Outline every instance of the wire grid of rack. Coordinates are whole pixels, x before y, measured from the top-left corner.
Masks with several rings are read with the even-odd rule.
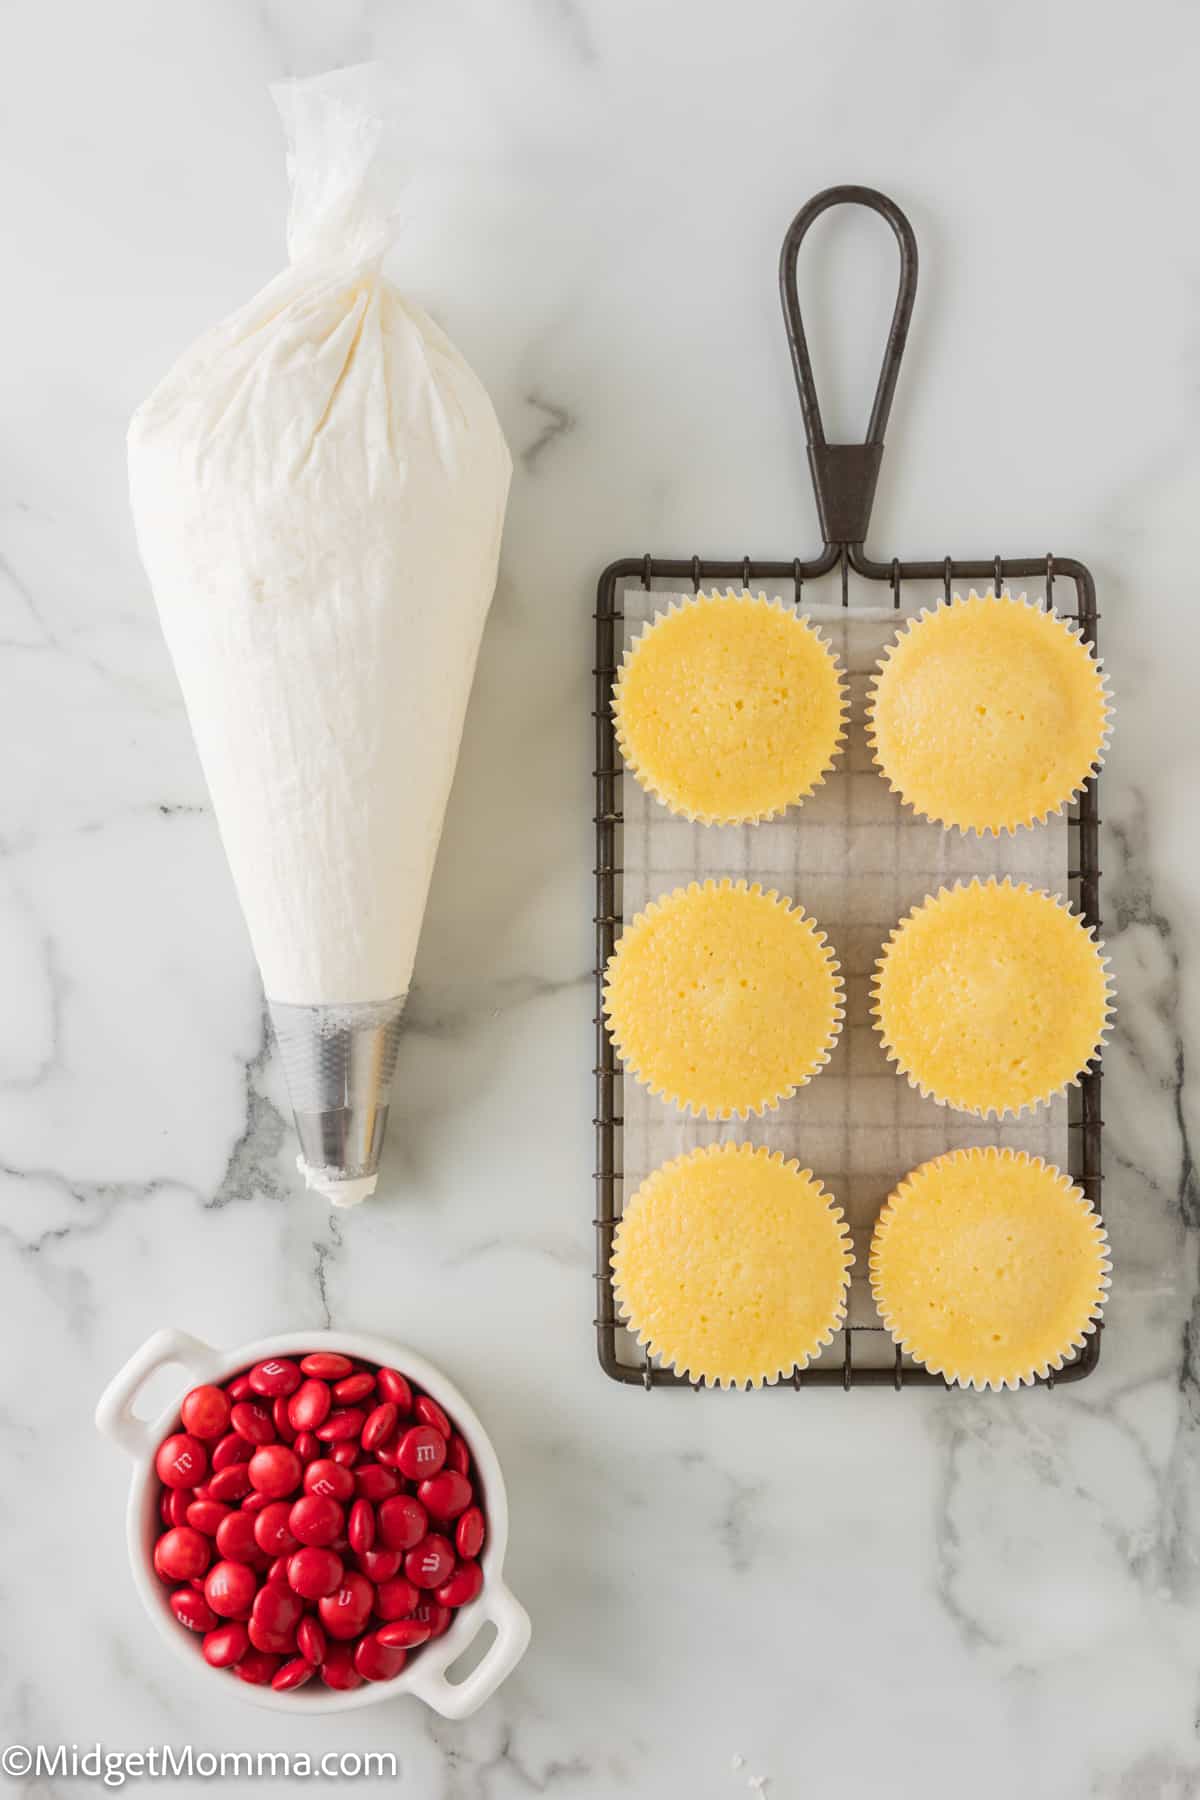
[[[700,588],[730,582],[788,587],[798,607],[807,584],[840,577],[842,606],[849,606],[851,577],[886,587],[899,614],[906,584],[939,584],[948,601],[956,582],[985,582],[1001,593],[1006,583],[1034,581],[1043,584],[1045,604],[1078,624],[1084,640],[1096,650],[1098,618],[1094,580],[1085,564],[1058,556],[876,561],[863,548],[888,414],[915,294],[916,247],[910,224],[893,202],[873,190],[843,186],[820,193],[797,215],[784,242],[780,271],[784,310],[809,441],[809,455],[825,544],[812,560],[627,557],[608,565],[599,581],[594,619],[595,947],[595,1142],[596,1332],[600,1365],[614,1381],[646,1388],[699,1386],[658,1365],[638,1348],[616,1314],[610,1269],[613,1235],[622,1206],[622,1074],[603,1019],[603,973],[624,922],[622,891],[623,768],[610,702],[624,620],[623,593],[628,584]],[[799,246],[812,221],[829,206],[845,202],[866,205],[889,221],[901,249],[901,283],[866,441],[863,445],[826,445],[796,292],[795,265]],[[948,1386],[891,1345],[881,1324],[856,1322],[849,1315],[831,1349],[777,1388]],[[1068,815],[1069,896],[1088,927],[1100,930],[1099,780],[1091,779]],[[1068,1172],[1100,1211],[1102,1195],[1101,1066],[1097,1058],[1070,1093]],[[1097,1367],[1102,1332],[1097,1328],[1077,1355],[1043,1383],[1048,1387],[1083,1379]],[[1061,589],[1071,584],[1071,604],[1061,605]]]

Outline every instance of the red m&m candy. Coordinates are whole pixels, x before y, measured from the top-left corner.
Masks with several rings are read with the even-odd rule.
[[[208,1467],[207,1452],[199,1439],[188,1433],[176,1433],[164,1440],[156,1453],[155,1466],[159,1478],[167,1487],[193,1489],[205,1479]]]
[[[186,1432],[196,1438],[207,1441],[220,1438],[228,1429],[231,1408],[229,1398],[219,1386],[204,1384],[191,1390],[185,1397],[181,1405],[181,1420]]]
[[[247,1682],[287,1694],[315,1677],[337,1692],[394,1679],[483,1587],[480,1553],[487,1525],[472,1484],[470,1451],[442,1406],[398,1371],[327,1351],[266,1357],[220,1384],[205,1382],[188,1391],[177,1424],[156,1451],[155,1470],[161,1482],[152,1562],[161,1579],[173,1585],[168,1603],[181,1628],[197,1635],[205,1661]]]

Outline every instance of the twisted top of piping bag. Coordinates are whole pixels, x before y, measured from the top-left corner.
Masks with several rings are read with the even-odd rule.
[[[275,84],[269,89],[282,119],[288,143],[287,161],[291,198],[287,229],[288,256],[292,264],[321,260],[380,264],[396,234],[397,214],[391,201],[400,180],[387,122],[395,87],[380,63],[366,63],[312,78]]]

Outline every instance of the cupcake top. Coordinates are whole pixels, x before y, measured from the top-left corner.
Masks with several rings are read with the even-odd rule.
[[[1068,804],[1100,765],[1111,711],[1101,668],[1075,627],[1021,597],[971,594],[910,620],[884,655],[868,706],[868,730],[876,761],[892,788],[919,814],[962,830],[997,834],[1042,821]]]
[[[945,887],[899,923],[876,966],[873,1010],[886,1054],[924,1095],[964,1112],[1000,1116],[1045,1103],[1077,1079],[1100,1050],[1112,1008],[1105,955],[1079,916],[1041,888],[992,879]]]
[[[730,592],[676,602],[652,620],[628,649],[614,688],[613,712],[621,755],[639,783],[675,813],[704,824],[751,822],[772,817],[809,795],[829,771],[844,732],[844,694],[840,667],[832,650],[807,619],[777,600]]]
[[[665,1100],[702,1116],[720,1119],[763,1112],[808,1082],[827,1061],[842,1023],[841,980],[835,956],[814,921],[776,891],[726,879],[681,887],[651,903],[623,933],[607,966],[604,1007],[615,1048],[633,1075]]]
[[[1078,1077],[1099,1053],[1111,1010],[1107,963],[1093,935],[1060,899],[1026,885],[992,879],[942,890],[913,910],[895,930],[877,965],[873,1009],[887,1055],[923,1094],[957,1109],[999,1116],[1046,1102]]]
[[[902,1181],[882,1210],[875,1229],[870,1256],[871,1283],[877,1306],[890,1335],[919,1362],[955,1382],[980,1388],[1015,1387],[1058,1369],[1095,1328],[1109,1285],[1108,1245],[1100,1220],[1082,1192],[1058,1169],[1023,1152],[990,1147],[958,1150],[924,1164]]]
[[[615,1234],[612,1262],[617,1303],[641,1344],[680,1374],[718,1386],[759,1386],[804,1368],[842,1321],[853,1254],[843,1217],[811,1173],[760,1146],[728,1143],[699,1148],[653,1171],[630,1201]]]

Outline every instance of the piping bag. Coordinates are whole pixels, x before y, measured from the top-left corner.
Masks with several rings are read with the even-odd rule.
[[[488,395],[452,342],[381,273],[393,233],[379,69],[368,65],[273,89],[290,138],[289,267],[252,300],[195,342],[136,412],[129,430],[130,491],[138,539],[260,970],[294,1110],[305,1180],[339,1206],[353,1205],[375,1190],[404,1007],[484,623],[494,588],[512,462]]]

